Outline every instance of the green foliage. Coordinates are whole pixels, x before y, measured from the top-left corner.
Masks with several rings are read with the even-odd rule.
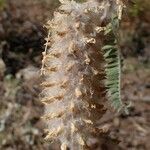
[[[6,0],[0,0],[0,9],[3,9],[4,5],[5,7]]]
[[[136,0],[134,4],[129,11],[132,16],[138,16],[140,12],[141,10],[142,12],[142,8],[139,0]]]
[[[106,70],[105,68],[106,74],[106,85],[109,98],[111,101],[112,106],[119,111],[122,107],[121,96],[120,80],[121,76],[121,66],[119,50],[116,43],[117,35],[117,30],[119,26],[119,22],[117,17],[113,17],[112,20],[112,22],[107,25],[104,33],[105,35],[109,34],[113,35],[114,33],[114,41],[107,42],[107,46],[106,44],[102,49],[104,53],[104,57],[106,62]]]
[[[120,95],[120,57],[118,53],[118,50],[115,44],[113,45],[105,45],[102,49],[104,53],[104,55],[107,65],[106,64],[106,69],[105,69],[107,77],[106,84],[106,85],[108,89],[108,93],[111,100],[113,106],[118,110],[120,109],[122,105]]]
[[[148,0],[133,0],[133,4],[129,9],[129,14],[134,17],[136,17],[145,11],[150,11],[149,7],[150,9],[150,1]]]

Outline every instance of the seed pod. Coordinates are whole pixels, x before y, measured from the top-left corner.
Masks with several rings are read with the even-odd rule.
[[[105,84],[104,85],[105,73],[105,62],[102,50],[103,44],[103,33],[96,31],[95,29],[103,24],[103,26],[107,24],[107,18],[109,14],[109,9],[110,5],[108,0],[100,3],[95,1],[91,1],[79,4],[74,1],[69,1],[61,0],[62,5],[60,7],[57,12],[54,13],[54,17],[47,27],[51,32],[51,36],[48,37],[47,41],[52,41],[51,47],[47,47],[44,57],[43,65],[42,69],[44,78],[43,84],[42,101],[45,105],[45,114],[43,118],[45,118],[47,124],[48,134],[46,138],[48,140],[59,140],[61,143],[61,149],[65,150],[69,148],[73,150],[79,150],[88,147],[86,141],[94,136],[94,137],[99,136],[100,132],[98,134],[97,127],[98,123],[106,110],[104,106],[107,100]],[[104,18],[106,21],[103,22]]]

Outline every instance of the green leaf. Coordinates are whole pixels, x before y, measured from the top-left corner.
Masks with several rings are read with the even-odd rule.
[[[120,66],[120,57],[118,52],[118,48],[117,50],[116,46],[114,42],[111,46],[111,44],[109,45],[105,45],[102,49],[106,63],[105,69],[106,73],[106,87],[108,88],[107,90],[109,94],[109,98],[111,102],[115,109],[119,110],[122,106],[122,103],[120,97],[121,97],[120,94],[120,71],[121,73]]]
[[[102,47],[102,49],[103,51],[115,48],[114,45],[106,45]]]

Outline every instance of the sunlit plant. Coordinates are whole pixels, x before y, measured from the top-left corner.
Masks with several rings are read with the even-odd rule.
[[[43,58],[41,72],[44,78],[42,85],[44,87],[42,93],[41,92],[42,101],[45,105],[45,115],[42,117],[46,120],[47,126],[47,130],[46,128],[47,135],[45,139],[50,141],[59,140],[61,143],[61,150],[65,150],[68,148],[77,150],[90,148],[91,143],[91,139],[98,139],[101,135],[101,129],[99,126],[99,121],[106,111],[108,103],[112,105],[116,110],[120,110],[122,108],[122,104],[120,96],[120,77],[121,73],[120,64],[120,57],[119,50],[117,45],[118,37],[117,33],[122,12],[123,4],[120,0],[104,0],[98,1],[94,0],[90,0],[86,2],[78,3],[74,1],[64,0],[60,0],[61,5],[54,15],[53,19],[48,22],[46,26],[48,30],[48,36],[46,39],[45,50],[43,53]]]

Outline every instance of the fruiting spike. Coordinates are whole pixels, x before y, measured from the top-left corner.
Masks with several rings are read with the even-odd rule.
[[[67,150],[67,144],[66,143],[62,143],[61,148],[61,150]]]
[[[49,32],[46,42],[45,52],[43,52],[43,58],[41,71],[45,78],[42,84],[44,89],[41,95],[43,94],[42,101],[45,105],[45,112],[44,117],[49,132],[45,139],[59,140],[61,144],[61,150],[79,150],[92,146],[87,144],[87,141],[94,137],[98,139],[100,134],[97,130],[101,118],[106,112],[105,104],[108,102],[108,98],[106,94],[107,89],[105,84],[106,74],[110,80],[107,86],[111,87],[111,93],[115,92],[117,89],[112,87],[113,78],[118,79],[113,73],[117,71],[113,67],[117,65],[112,57],[113,50],[108,50],[104,47],[107,37],[111,31],[110,28],[110,23],[114,14],[118,13],[120,19],[120,13],[121,11],[120,2],[115,3],[115,1],[105,0],[91,0],[82,3],[78,3],[73,0],[59,0],[61,5],[57,12],[54,13],[54,18],[48,22],[46,26]],[[116,98],[117,94],[113,96],[113,100]],[[62,126],[58,127],[61,123]],[[118,9],[117,3],[119,5]]]
[[[46,135],[45,140],[48,140],[53,138],[53,139],[57,137],[63,130],[63,128],[61,126],[56,129],[52,129],[51,132],[50,130],[47,136]]]
[[[82,97],[82,93],[79,88],[76,88],[75,90],[75,94],[78,99],[81,95]]]
[[[85,146],[85,142],[81,136],[79,136],[78,139],[78,141],[81,146]]]

